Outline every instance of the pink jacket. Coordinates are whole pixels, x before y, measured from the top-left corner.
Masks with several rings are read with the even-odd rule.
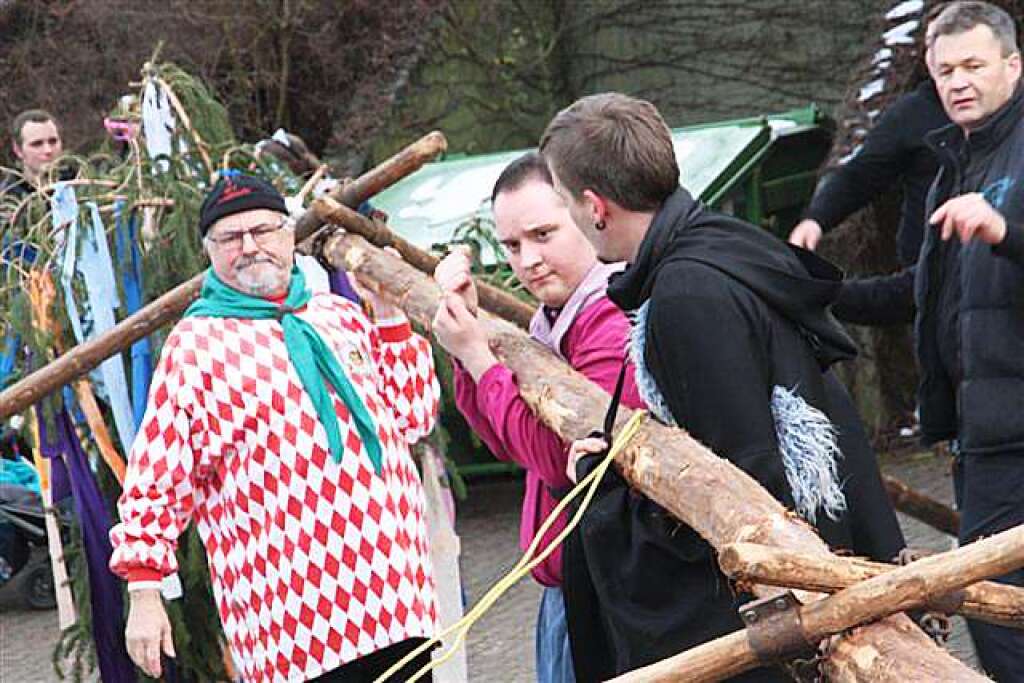
[[[455,380],[457,406],[471,427],[497,458],[517,463],[526,469],[526,487],[521,518],[520,545],[525,549],[532,542],[537,530],[557,503],[548,488],[561,489],[572,485],[565,472],[569,446],[537,419],[520,396],[514,374],[505,365],[497,364],[488,370],[477,385],[462,367],[456,363]],[[614,389],[623,360],[630,325],[624,314],[605,296],[600,296],[579,312],[562,338],[559,349],[571,366],[611,393]],[[560,547],[532,571],[534,578],[544,586],[559,586],[561,582],[561,551]],[[644,407],[636,388],[633,370],[629,367],[624,385],[622,405],[632,408]],[[544,544],[551,540],[564,528],[566,521],[564,513],[544,537]]]

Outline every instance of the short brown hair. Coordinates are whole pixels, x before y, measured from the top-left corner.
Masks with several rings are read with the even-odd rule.
[[[44,123],[52,121],[60,134],[60,127],[59,123],[53,115],[46,111],[41,109],[29,109],[20,113],[13,119],[10,130],[14,143],[20,147],[22,143],[22,132],[25,125],[30,122],[35,123]]]
[[[1006,11],[990,3],[971,0],[949,3],[930,25],[933,39],[941,36],[958,34],[973,30],[977,26],[987,26],[999,42],[1003,58],[1019,52],[1015,23]]]
[[[548,126],[540,142],[540,149],[555,176],[577,200],[585,189],[589,189],[631,211],[649,211],[658,209],[679,186],[679,172],[669,128],[655,107],[649,102],[618,93],[612,92],[584,97],[558,113]]]
[[[529,180],[539,180],[549,185],[553,185],[550,171],[543,157],[536,151],[530,151],[515,160],[505,167],[499,176],[493,188],[491,197],[492,203],[500,193],[518,190]]]

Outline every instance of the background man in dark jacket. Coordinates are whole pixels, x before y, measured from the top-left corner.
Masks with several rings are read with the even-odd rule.
[[[891,325],[911,323],[915,315],[913,291],[914,271],[924,234],[926,196],[939,166],[935,154],[925,142],[926,133],[950,124],[931,76],[932,21],[942,9],[942,4],[930,10],[918,78],[918,85],[888,106],[856,151],[821,179],[805,212],[805,218],[794,227],[788,239],[791,243],[814,251],[823,234],[897,185],[902,193],[899,224],[896,232],[897,261],[901,269],[895,274],[846,279],[832,310],[837,318],[846,322],[865,325]]]
[[[652,104],[614,92],[583,98],[556,116],[542,138],[541,149],[550,166],[554,182],[575,220],[604,261],[629,261],[629,267],[609,284],[608,296],[621,308],[636,315],[630,350],[641,395],[657,418],[687,429],[695,438],[754,477],[779,500],[811,522],[832,546],[888,560],[904,545],[892,508],[881,486],[876,461],[846,393],[826,368],[856,352],[852,342],[827,310],[840,284],[840,271],[807,251],[790,246],[748,223],[708,210],[679,185],[679,171],[667,125]],[[735,610],[738,601],[716,565],[710,546],[691,529],[673,522],[651,502],[639,515],[608,515],[604,504],[617,500],[608,494],[588,509],[582,535],[598,598],[603,604],[617,671],[635,668],[742,627]],[[741,680],[785,680],[779,671],[759,668]],[[636,561],[640,553],[650,553],[649,561]],[[600,528],[597,519],[612,520]]]
[[[942,165],[928,196],[929,229],[919,260],[915,292],[917,304],[916,345],[922,376],[919,394],[922,433],[927,442],[952,440],[956,460],[954,484],[962,515],[959,536],[962,543],[1024,523],[1024,421],[1019,412],[1024,400],[1024,93],[1020,88],[1021,61],[1012,19],[1002,10],[983,2],[957,2],[946,9],[934,22],[934,74],[941,100],[953,124],[927,136]],[[985,671],[1003,681],[1024,681],[1024,632],[968,622]],[[1003,578],[1008,582],[1024,586],[1024,570]]]
[[[949,124],[933,82],[929,79],[898,99],[889,107],[868,134],[863,145],[854,156],[822,179],[805,213],[806,218],[795,226],[788,239],[792,244],[814,250],[824,232],[835,227],[849,216],[898,184],[903,193],[897,237],[897,260],[902,270],[894,274],[850,279],[845,282],[833,310],[837,318],[851,323],[869,325],[890,325],[911,323],[914,317],[913,286],[913,265],[917,262],[925,224],[924,206],[927,193],[938,167],[934,152],[925,144],[924,137],[928,132]]]

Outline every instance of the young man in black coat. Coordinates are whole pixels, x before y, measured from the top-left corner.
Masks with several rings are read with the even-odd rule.
[[[631,350],[641,394],[656,417],[686,429],[698,440],[754,477],[778,499],[813,524],[833,547],[889,561],[905,544],[883,487],[875,458],[848,397],[828,367],[855,354],[853,343],[827,310],[842,280],[839,271],[811,253],[786,244],[750,224],[709,210],[679,186],[679,172],[668,127],[652,104],[613,92],[584,98],[557,114],[542,138],[541,150],[572,216],[605,261],[627,260],[629,267],[609,285],[608,297],[636,317]],[[718,569],[711,547],[692,530],[673,521],[659,507],[619,488],[591,504],[583,526],[583,544],[600,611],[589,618],[601,621],[613,656],[612,673],[633,669],[743,627],[735,611],[741,601]],[[736,680],[786,680],[780,670],[761,668]]]
[[[942,102],[953,123],[926,138],[942,164],[927,199],[927,216],[933,227],[926,234],[917,268],[916,295],[918,311],[915,330],[921,381],[919,392],[922,434],[927,443],[950,439],[955,456],[954,483],[961,514],[960,542],[965,543],[1024,523],[1024,421],[1018,412],[1024,403],[1024,90],[1021,85],[1021,60],[1013,20],[1002,10],[983,2],[957,2],[948,7],[933,23],[934,76]],[[981,663],[988,673],[1002,681],[1024,681],[1024,632],[968,621]],[[1024,587],[1024,570],[1001,579]]]

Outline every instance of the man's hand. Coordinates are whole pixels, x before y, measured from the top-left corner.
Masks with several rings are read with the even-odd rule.
[[[126,629],[126,643],[128,652],[133,662],[150,677],[159,678],[161,674],[161,651],[169,657],[175,657],[171,628],[162,600],[159,589],[144,589],[130,592],[130,609]]]
[[[462,298],[468,311],[475,316],[478,309],[478,293],[471,274],[471,262],[467,246],[458,246],[439,263],[434,272],[434,278],[441,290],[443,295],[456,294]]]
[[[498,362],[489,347],[486,333],[479,319],[469,311],[463,298],[455,293],[448,293],[444,297],[433,319],[432,327],[434,335],[447,352],[460,361],[476,382],[491,367]]]
[[[982,194],[972,193],[949,199],[929,217],[929,223],[940,229],[941,240],[948,240],[955,232],[963,244],[974,238],[991,245],[998,245],[1005,239],[1007,229],[1006,222],[1003,216],[989,204]]]
[[[812,219],[805,219],[797,224],[791,232],[788,239],[789,243],[812,251],[815,250],[823,234],[823,230],[818,222]]]

